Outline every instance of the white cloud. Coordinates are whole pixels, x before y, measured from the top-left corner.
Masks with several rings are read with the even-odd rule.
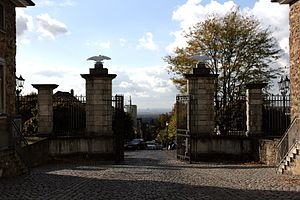
[[[85,72],[77,68],[64,65],[56,65],[48,64],[35,60],[29,59],[22,62],[18,61],[17,66],[17,74],[22,74],[26,81],[25,82],[24,88],[22,93],[24,94],[32,92],[37,92],[37,90],[33,88],[31,84],[59,84],[57,90],[64,91],[69,91],[74,88],[75,94],[81,95],[85,93],[85,82],[83,78],[79,75]]]
[[[44,14],[39,15],[36,17],[37,23],[37,31],[40,35],[40,38],[49,38],[54,39],[59,35],[63,34],[67,34],[68,32],[66,25],[62,22],[50,17],[48,13],[46,13]]]
[[[170,77],[165,70],[165,66],[151,66],[144,68],[131,68],[123,65],[121,66],[107,66],[110,74],[116,73],[117,77],[113,81],[113,94],[123,94],[127,99],[130,95],[134,103],[138,105],[138,108],[171,108],[175,101],[177,90],[169,79]],[[66,91],[74,89],[76,95],[85,95],[85,80],[79,75],[82,74],[88,73],[89,64],[83,69],[78,67],[63,65],[58,65],[46,64],[41,61],[29,59],[22,61],[19,58],[17,69],[18,69],[17,74],[21,74],[26,79],[23,94],[29,93],[36,90],[30,84],[57,84],[60,86],[55,90]]]
[[[114,93],[119,94],[123,94],[126,96],[132,96],[134,102],[137,102],[139,108],[154,108],[161,107],[170,108],[174,104],[177,91],[173,84],[169,79],[171,78],[165,70],[166,66],[154,66],[143,68],[128,68],[123,66],[124,70],[122,67],[114,66],[109,66],[110,73],[115,73],[118,75],[113,83],[114,87]]]
[[[224,15],[233,8],[237,6],[233,1],[228,1],[223,3],[223,4],[216,2],[218,1],[212,0],[209,4],[203,5],[201,4],[202,0],[188,0],[186,3],[179,7],[174,11],[173,10],[172,19],[176,21],[179,21],[180,25],[180,30],[174,31],[170,33],[171,35],[175,36],[175,41],[170,44],[166,47],[166,51],[170,53],[171,52],[177,47],[182,47],[186,46],[186,38],[185,38],[183,33],[189,30],[189,28],[196,24],[197,23],[203,21],[206,17],[208,15],[213,14],[217,14]]]
[[[16,28],[17,38],[22,44],[26,44],[30,43],[30,41],[26,35],[26,34],[28,31],[32,31],[34,27],[33,19],[32,16],[25,14],[24,10],[18,9],[16,9]]]
[[[121,81],[121,84],[120,82],[119,87],[124,88],[128,88],[133,86],[133,84],[125,81]]]
[[[120,42],[120,46],[124,47],[126,45],[127,41],[126,39],[122,38],[120,38],[119,41]]]
[[[147,32],[143,37],[138,40],[139,42],[138,46],[137,44],[137,49],[145,48],[146,49],[154,51],[152,50],[158,50],[158,45],[154,43],[153,38],[153,34],[151,32]]]
[[[110,41],[105,41],[107,42],[100,42],[99,46],[103,49],[109,49],[110,47]]]
[[[264,27],[270,27],[271,31],[273,31],[273,35],[279,42],[281,48],[287,53],[288,53],[289,24],[289,18],[288,20],[289,14],[289,9],[288,5],[281,5],[277,3],[271,3],[271,1],[264,0],[260,0],[255,3],[253,9],[247,9],[246,12],[248,11],[260,20]]]
[[[180,30],[177,30],[169,33],[175,37],[174,41],[167,46],[166,49],[167,52],[172,53],[176,47],[186,47],[186,38],[184,38],[184,32],[197,23],[203,21],[207,15],[214,14],[223,15],[230,11],[233,8],[237,6],[233,1],[226,1],[222,4],[214,0],[212,0],[207,4],[203,5],[202,0],[187,0],[187,2],[179,7],[173,11],[172,19],[179,22],[180,26]],[[242,9],[242,13],[252,15],[261,21],[264,28],[269,28],[273,31],[273,35],[278,41],[280,46],[285,54],[289,53],[288,43],[289,37],[288,5],[281,5],[277,3],[273,3],[269,0],[258,0],[252,8],[247,7]],[[281,60],[277,62],[280,66],[284,66],[288,65],[289,61],[286,56],[283,56]]]

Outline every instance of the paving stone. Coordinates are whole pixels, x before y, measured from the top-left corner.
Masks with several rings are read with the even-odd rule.
[[[124,163],[117,165],[105,165],[96,162],[90,163],[51,164],[33,169],[30,175],[13,179],[0,179],[0,199],[68,199],[147,199],[217,199],[300,199],[300,177],[285,175],[277,175],[275,169],[261,165],[239,165],[207,163],[188,164],[175,159],[175,151],[131,151],[126,153]]]

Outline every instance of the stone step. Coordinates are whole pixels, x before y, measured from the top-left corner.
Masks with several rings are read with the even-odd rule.
[[[291,150],[285,158],[285,159],[279,166],[277,172],[282,174],[285,173],[289,174],[289,173],[291,169],[291,167],[294,167],[295,165],[294,163],[295,159],[300,159],[300,155],[299,157],[300,151],[300,143],[296,144],[298,145],[295,145],[293,149],[291,149]]]

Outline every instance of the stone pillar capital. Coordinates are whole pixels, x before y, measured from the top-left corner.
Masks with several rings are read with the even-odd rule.
[[[103,79],[111,79],[111,80],[115,78],[117,75],[115,74],[81,74],[81,77],[87,80]]]
[[[59,86],[56,84],[32,84],[33,87],[38,90],[45,90],[45,89],[49,90],[53,90],[57,88]]]

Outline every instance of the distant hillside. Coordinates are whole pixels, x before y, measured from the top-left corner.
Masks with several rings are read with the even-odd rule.
[[[150,121],[150,120],[158,118],[159,115],[164,113],[168,113],[171,112],[171,109],[168,109],[165,108],[161,109],[138,109],[138,113],[137,116],[138,118],[142,118],[144,122]]]

